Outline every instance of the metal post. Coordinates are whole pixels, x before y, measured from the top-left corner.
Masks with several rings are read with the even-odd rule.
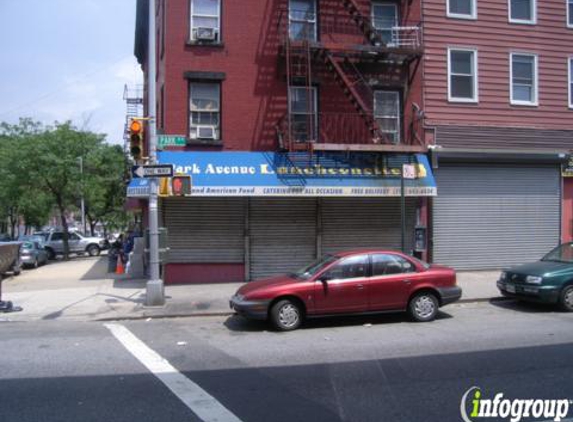
[[[406,227],[405,208],[405,194],[404,171],[404,166],[402,166],[401,177],[400,176],[401,182],[401,249],[403,253],[406,253],[405,236]]]
[[[164,284],[160,277],[159,244],[158,213],[158,196],[157,192],[158,182],[158,178],[151,178],[150,183],[149,206],[149,241],[150,263],[150,277],[146,285],[146,306],[160,306],[165,304]],[[147,52],[148,60],[148,130],[149,141],[148,145],[149,159],[149,164],[155,164],[157,160],[156,113],[156,70],[155,9],[155,0],[149,0],[149,28]]]
[[[83,164],[83,158],[81,155],[79,158],[80,169],[81,179],[81,223],[84,236],[85,234],[86,236],[86,228],[85,209],[84,188]]]

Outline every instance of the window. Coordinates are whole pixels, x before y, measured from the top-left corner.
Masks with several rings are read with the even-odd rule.
[[[56,232],[52,234],[51,241],[62,241],[63,239],[63,233],[59,232]]]
[[[477,64],[477,51],[466,49],[448,49],[448,100],[459,102],[478,102]]]
[[[567,13],[567,26],[571,28],[573,28],[573,0],[566,0]]]
[[[386,45],[393,45],[393,33],[392,29],[398,25],[398,9],[396,3],[372,3],[372,17],[373,25],[383,41]]]
[[[191,82],[190,87],[190,138],[200,140],[208,140],[212,141],[220,139],[220,84],[216,83],[197,83]]]
[[[509,0],[509,21],[514,23],[536,24],[536,0]]]
[[[328,279],[344,279],[366,277],[368,273],[368,268],[369,264],[367,255],[359,255],[346,258],[329,270],[325,274]]]
[[[400,143],[400,130],[401,126],[400,115],[400,96],[399,92],[393,91],[375,91],[374,96],[374,116],[379,125],[381,132],[387,135],[394,144]]]
[[[71,240],[75,241],[80,240],[80,237],[76,234],[74,233],[70,233],[69,236],[69,240]]]
[[[447,16],[452,18],[473,19],[477,19],[477,15],[476,0],[447,0]]]
[[[568,94],[569,92],[568,99],[568,103],[570,108],[573,108],[573,57],[568,58]]]
[[[538,101],[537,96],[537,55],[521,54],[512,53],[510,56],[510,69],[511,87],[510,100],[511,104],[520,105],[537,105]]]
[[[220,0],[191,0],[191,40],[197,42],[202,42],[211,43],[220,41]]]
[[[316,7],[315,0],[289,0],[289,37],[293,40],[308,40],[315,41],[317,38],[316,22],[317,24]]]
[[[372,275],[376,276],[398,274],[412,272],[416,271],[414,265],[405,259],[399,256],[390,254],[374,254],[372,257]]]
[[[317,96],[315,87],[308,88],[306,87],[290,87],[289,104],[289,108],[291,120],[291,135],[296,142],[307,142],[312,140],[316,140],[317,130]]]

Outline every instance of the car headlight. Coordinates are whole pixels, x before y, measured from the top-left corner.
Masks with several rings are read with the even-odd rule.
[[[243,301],[244,299],[244,295],[240,294],[236,294],[235,297],[236,300],[239,301]]]
[[[507,273],[504,271],[502,271],[500,276],[500,280],[501,280],[505,281],[507,278]]]
[[[526,277],[526,281],[527,283],[536,284],[541,284],[543,280],[543,278],[538,276],[528,276]]]

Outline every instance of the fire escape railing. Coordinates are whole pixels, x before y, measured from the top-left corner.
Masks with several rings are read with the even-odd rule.
[[[388,61],[388,54],[397,53],[402,56],[419,54],[421,47],[420,29],[415,26],[380,25],[361,13],[354,0],[342,0],[349,15],[321,13],[320,20],[313,12],[281,10],[278,25],[279,42],[286,60],[287,96],[287,113],[277,122],[276,129],[280,147],[287,150],[312,149],[315,142],[337,142],[333,134],[337,130],[349,129],[350,122],[355,125],[362,121],[362,129],[353,130],[352,135],[343,136],[342,142],[346,144],[395,144],[395,140],[384,132],[374,115],[374,92],[356,65],[363,60],[372,61],[372,57],[378,57]],[[338,113],[338,118],[334,117],[334,113],[318,113],[313,107],[310,95],[313,80],[311,67],[318,60],[322,61],[326,67],[332,71],[335,79],[357,113]],[[306,125],[297,125],[290,110],[291,100],[291,88],[293,87],[307,87],[308,121]],[[344,36],[345,42],[342,48],[336,45],[336,41],[331,37],[335,34]],[[306,127],[309,133],[303,133],[300,127]],[[334,47],[336,51],[330,51],[328,47]],[[293,15],[296,22],[291,26]]]

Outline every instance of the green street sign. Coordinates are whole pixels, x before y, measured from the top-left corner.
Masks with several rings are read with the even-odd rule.
[[[179,135],[157,135],[157,148],[162,149],[167,146],[185,146],[187,141],[185,136]]]

